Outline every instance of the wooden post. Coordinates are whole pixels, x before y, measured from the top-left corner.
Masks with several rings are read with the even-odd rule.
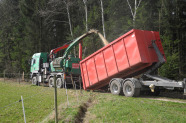
[[[56,75],[54,75],[54,88],[55,92],[54,93],[55,95],[54,96],[55,110],[55,123],[58,123],[58,119],[57,106],[57,93],[56,80]]]
[[[29,82],[29,79],[30,75],[28,73],[27,75],[27,82]]]
[[[75,86],[76,95],[78,103],[79,105],[79,100],[76,88],[76,83]]]
[[[20,70],[19,72],[19,76],[18,74],[19,80],[19,85],[20,83]]]
[[[24,70],[22,76],[22,81],[24,81]]]
[[[23,99],[22,95],[21,97],[22,105],[24,118],[25,123],[26,123],[26,119],[24,106]]]
[[[66,92],[67,100],[67,108],[69,106],[68,95],[67,90],[66,81],[64,80]]]
[[[80,91],[82,95],[82,89],[81,85],[82,81],[81,80],[81,76],[79,76],[79,79]]]
[[[73,87],[74,90],[75,88],[75,87],[73,79],[72,74],[70,74]]]
[[[4,72],[4,83],[5,81],[5,70]]]

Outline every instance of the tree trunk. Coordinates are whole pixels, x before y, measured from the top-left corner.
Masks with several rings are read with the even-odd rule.
[[[66,3],[66,6],[68,18],[70,31],[72,39],[74,38],[72,28],[71,17],[70,16],[69,5],[68,1],[64,3]],[[75,45],[73,49],[74,51],[74,55],[76,58],[76,52]]]
[[[127,0],[128,5],[131,11],[132,19],[133,17],[133,28],[135,28],[136,15],[137,11],[137,10],[142,0],[138,0],[140,1],[138,3],[137,0],[135,0],[134,11],[133,11],[131,6],[129,2],[129,0]]]
[[[86,26],[85,24],[86,28],[86,31],[88,31],[88,17],[87,4],[87,0],[83,0],[84,4],[85,14]]]
[[[72,28],[71,19],[69,10],[69,6],[67,2],[66,4],[66,6],[68,17],[69,24],[70,30],[70,32],[73,39],[73,35]]]
[[[103,32],[104,38],[106,38],[105,30],[104,21],[104,13],[103,4],[102,0],[100,0],[101,4],[101,10],[102,16],[102,20]]]

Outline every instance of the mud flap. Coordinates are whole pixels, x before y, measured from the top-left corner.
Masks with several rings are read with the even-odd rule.
[[[37,76],[37,81],[41,83],[42,79],[40,74],[38,75]]]

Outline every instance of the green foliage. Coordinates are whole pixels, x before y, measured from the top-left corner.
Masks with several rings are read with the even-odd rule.
[[[165,76],[171,79],[180,79],[179,76],[176,75],[179,73],[179,63],[178,65],[179,61],[178,63],[179,56],[178,58],[178,53],[174,53],[174,54],[168,56],[166,60],[168,61],[159,69],[159,74],[162,74],[160,75]]]
[[[66,5],[64,1],[44,0],[36,0],[32,1],[24,0],[0,0],[0,48],[0,72],[6,70],[12,72],[24,71],[29,72],[29,66],[28,62],[32,55],[37,52],[49,52],[50,50],[60,46],[69,41],[85,33],[85,10],[83,0],[75,0],[77,1],[69,0],[68,4],[71,21],[73,36],[71,35]],[[177,78],[181,78],[185,77],[186,65],[186,32],[185,34],[186,26],[186,15],[184,14],[186,11],[186,5],[184,0],[143,0],[136,11],[135,28],[137,29],[158,31],[160,32],[163,43],[164,50],[167,58],[167,63],[159,71],[160,74],[166,77]],[[127,32],[133,28],[133,18],[129,7],[126,0],[108,0],[103,2],[105,24],[105,28],[107,40],[110,42]],[[88,0],[87,4],[88,14],[88,29],[94,28],[102,32],[102,22],[100,1]],[[84,39],[83,50],[84,58],[97,50],[103,46],[100,40],[97,36],[92,36]],[[175,67],[172,71],[166,72],[169,66],[172,66],[173,63]],[[129,0],[130,4],[134,12],[134,0]],[[78,50],[78,46],[76,46],[76,53]],[[63,54],[60,52],[59,56]]]

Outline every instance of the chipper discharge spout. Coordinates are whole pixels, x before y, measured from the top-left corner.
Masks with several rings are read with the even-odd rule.
[[[67,59],[69,54],[73,47],[79,44],[79,43],[83,43],[81,42],[82,40],[83,39],[92,34],[98,34],[101,40],[104,45],[105,46],[109,44],[108,42],[98,30],[92,29],[91,30],[85,33],[79,37],[74,40],[67,48],[64,53],[62,57],[57,57],[59,58],[54,59],[53,63],[52,63],[54,68],[59,68],[64,67],[65,59]],[[82,49],[79,49],[80,55],[78,56],[82,56]]]

